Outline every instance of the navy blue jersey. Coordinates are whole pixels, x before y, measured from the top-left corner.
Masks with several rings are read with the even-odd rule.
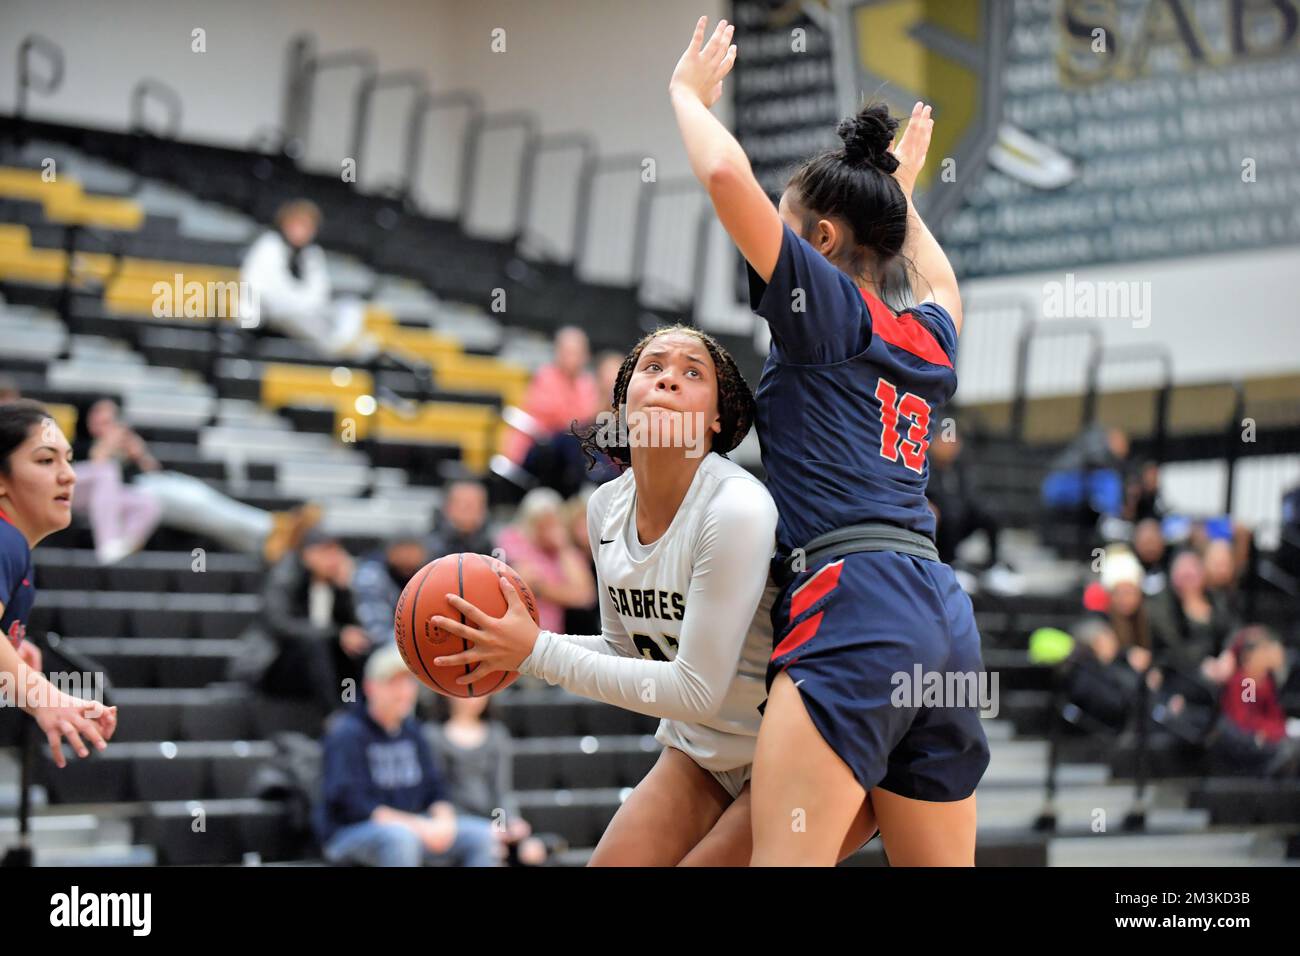
[[[35,599],[35,581],[30,549],[24,536],[11,522],[5,513],[0,510],[0,603],[5,607],[0,617],[0,630],[16,648],[25,636],[27,619]]]
[[[864,290],[784,224],[782,246],[771,278],[767,284],[749,267],[751,308],[768,322],[773,338],[757,392],[757,423],[768,487],[779,509],[778,547],[787,552],[816,536],[847,525],[874,521],[894,524],[933,537],[935,522],[925,498],[928,475],[927,452],[939,410],[955,393],[956,328],[949,313],[933,302],[897,314]]]

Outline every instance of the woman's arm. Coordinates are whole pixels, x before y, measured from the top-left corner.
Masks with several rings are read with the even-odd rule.
[[[933,130],[932,108],[919,101],[914,106],[907,128],[893,150],[900,163],[894,175],[908,201],[908,222],[903,254],[912,264],[918,276],[929,288],[929,293],[921,297],[921,301],[935,301],[950,314],[958,335],[962,325],[962,307],[956,276],[946,255],[919,215],[913,202],[913,193],[916,180],[924,165]]]
[[[709,110],[722,93],[722,81],[734,65],[737,47],[728,45],[735,29],[722,19],[707,43],[703,42],[708,17],[701,17],[688,47],[677,64],[669,84],[670,97],[687,155],[695,176],[707,190],[719,218],[743,256],[765,282],[769,281],[778,258],[783,236],[782,223],[775,207],[754,175],[749,161],[738,141]]]

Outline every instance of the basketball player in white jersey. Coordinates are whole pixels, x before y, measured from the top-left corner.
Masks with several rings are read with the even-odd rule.
[[[627,429],[627,445],[588,440],[630,469],[595,491],[588,506],[589,537],[597,567],[603,634],[583,637],[538,631],[512,587],[503,586],[510,608],[503,618],[491,618],[456,596],[449,598],[468,624],[435,617],[437,625],[474,642],[473,649],[438,660],[441,665],[479,664],[462,682],[481,679],[491,671],[516,669],[588,697],[663,719],[655,737],[666,746],[658,761],[620,808],[592,856],[592,865],[746,864],[749,841],[748,802],[726,814],[747,784],[764,695],[764,675],[771,644],[769,605],[759,606],[767,583],[777,515],[771,497],[760,481],[723,456],[743,439],[752,421],[754,398],[730,355],[710,337],[680,325],[655,332],[634,347],[620,370],[613,399]]]

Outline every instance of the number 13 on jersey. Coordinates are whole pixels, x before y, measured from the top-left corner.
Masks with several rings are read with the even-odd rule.
[[[875,397],[881,402],[881,456],[890,461],[898,461],[901,455],[903,465],[921,475],[924,470],[926,453],[930,444],[929,433],[931,407],[924,399],[913,393],[905,393],[900,397],[897,387],[882,377],[878,381]],[[901,436],[899,430],[899,416],[909,419],[906,439]]]

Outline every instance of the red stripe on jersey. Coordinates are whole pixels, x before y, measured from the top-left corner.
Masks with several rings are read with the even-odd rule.
[[[952,368],[952,362],[931,332],[910,313],[896,314],[883,303],[864,289],[859,289],[871,315],[873,333],[888,343],[933,364]]]
[[[795,591],[792,597],[789,615],[790,619],[796,618],[837,586],[844,563],[842,558],[821,568],[806,582]]]
[[[789,633],[774,650],[771,659],[774,660],[789,653],[806,642],[814,636],[825,613],[819,612],[801,623],[793,629]]]
[[[0,510],[0,520],[3,520],[8,523],[13,524],[12,520],[9,517],[3,510]]]

